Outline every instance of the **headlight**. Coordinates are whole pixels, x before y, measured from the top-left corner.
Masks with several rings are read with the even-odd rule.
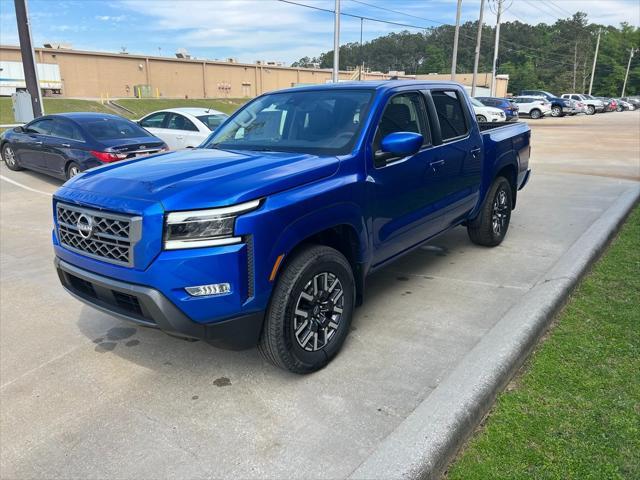
[[[228,207],[182,212],[171,212],[167,214],[165,223],[164,246],[166,250],[227,245],[239,243],[242,238],[234,236],[235,219],[241,214],[256,209],[260,204],[259,200],[248,202]]]

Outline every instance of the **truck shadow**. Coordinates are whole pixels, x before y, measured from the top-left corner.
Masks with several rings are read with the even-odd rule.
[[[77,322],[79,330],[94,342],[96,354],[112,354],[151,370],[171,376],[187,376],[190,382],[195,379],[211,382],[216,386],[231,386],[235,378],[259,375],[288,382],[305,377],[292,374],[273,367],[261,358],[256,348],[240,351],[223,350],[212,346],[203,341],[191,341],[171,336],[155,329],[143,327],[122,321],[85,306]],[[430,280],[429,271],[439,264],[450,262],[448,256],[453,257],[469,245],[464,229],[456,229],[439,238],[433,243],[422,246],[415,251],[373,274],[367,279],[365,305],[356,309],[351,328],[352,333],[357,330],[358,341],[348,336],[343,349],[361,348],[360,341],[379,334],[379,328],[384,324],[385,328],[394,328],[394,323],[403,321],[402,315],[381,318],[376,312],[379,306],[408,301],[420,303],[420,292],[412,292],[410,285],[416,280]],[[426,327],[430,320],[429,312],[425,308],[424,321]],[[105,332],[97,336],[96,331]]]

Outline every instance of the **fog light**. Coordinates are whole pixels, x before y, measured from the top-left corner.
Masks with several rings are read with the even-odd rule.
[[[226,294],[231,292],[231,288],[229,283],[220,283],[218,284],[213,284],[197,286],[189,287],[185,287],[185,289],[189,295],[194,296],[205,296]]]

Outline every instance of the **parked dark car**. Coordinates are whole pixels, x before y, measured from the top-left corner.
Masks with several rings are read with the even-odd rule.
[[[525,90],[520,93],[520,96],[538,96],[546,98],[551,104],[551,115],[554,117],[560,117],[566,115],[574,115],[578,113],[581,113],[572,100],[560,98],[549,92],[541,90]]]
[[[168,149],[165,143],[133,122],[116,115],[97,113],[74,112],[44,116],[36,119],[24,126],[4,131],[0,137],[0,152],[9,169],[18,170],[24,168],[37,171],[63,179],[68,179],[90,168],[122,160],[159,152]]]
[[[513,121],[518,120],[519,116],[518,112],[519,108],[517,104],[509,100],[504,98],[494,97],[474,97],[479,101],[486,106],[497,108],[501,110],[505,113],[507,121]]]
[[[622,100],[626,102],[631,103],[635,108],[636,109],[640,109],[640,98],[638,97],[622,97]]]

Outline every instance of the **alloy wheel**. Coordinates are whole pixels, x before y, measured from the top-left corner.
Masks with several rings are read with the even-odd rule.
[[[559,117],[561,114],[561,108],[556,106],[552,108],[552,116],[555,117]]]
[[[16,166],[16,162],[15,155],[11,147],[7,146],[4,150],[4,159],[8,166],[14,167]]]
[[[71,166],[68,171],[68,177],[69,179],[72,178],[80,173],[81,173],[79,167],[75,166]]]
[[[492,228],[494,235],[498,236],[498,237],[502,235],[508,220],[510,205],[509,205],[507,192],[503,189],[499,189],[495,196],[492,209]]]
[[[317,274],[305,285],[296,302],[293,321],[293,330],[296,341],[300,347],[307,351],[314,352],[326,347],[335,335],[341,321],[344,307],[344,293],[343,286],[337,276],[330,272],[322,272]]]

